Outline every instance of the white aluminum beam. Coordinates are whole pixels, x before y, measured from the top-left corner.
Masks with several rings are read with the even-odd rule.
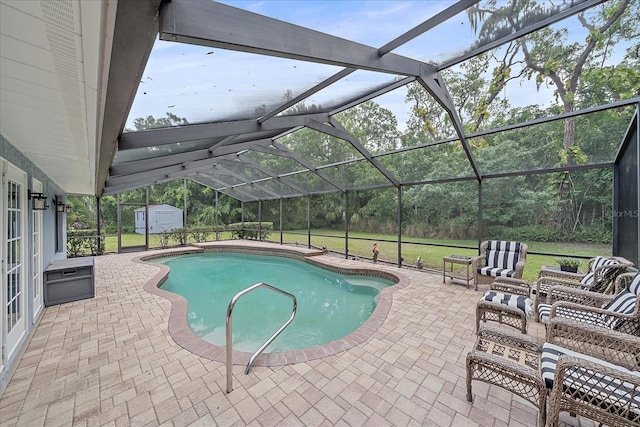
[[[330,119],[331,126],[326,124],[310,120],[306,125],[310,128],[318,131],[344,140],[348,142],[374,167],[390,182],[397,188],[400,186],[400,182],[376,159],[371,154],[359,141],[338,123],[335,119]]]
[[[119,143],[119,150],[124,150],[140,148],[146,148],[182,142],[188,142],[206,140],[216,138],[268,131],[283,132],[304,124],[305,116],[286,116],[282,117],[275,117],[261,124],[256,120],[246,120],[188,125],[166,128],[151,129],[142,131],[124,133],[121,137]],[[313,117],[317,120],[322,121],[328,120],[328,114],[313,114],[307,117]]]
[[[424,72],[435,71],[434,65],[390,53],[380,57],[379,49],[299,26],[212,1],[182,0],[174,0],[163,3],[160,13],[160,36],[162,40],[175,41],[239,51],[365,70],[410,76],[417,76]]]
[[[453,102],[450,96],[442,78],[439,73],[431,73],[418,77],[417,80],[423,87],[441,106],[445,110],[449,116],[456,132],[460,140],[471,166],[478,180],[482,179],[480,170],[464,132],[462,122],[456,110]]]
[[[238,152],[254,148],[261,145],[268,145],[272,143],[272,139],[264,139],[260,140],[250,141],[219,147],[212,151],[209,149],[202,149],[183,153],[169,154],[162,156],[141,160],[128,162],[112,166],[110,171],[111,175],[108,180],[125,175],[132,175],[162,168],[180,165],[184,168],[192,168],[213,163],[220,157],[231,155],[237,155]]]
[[[101,195],[109,172],[109,168],[116,154],[118,137],[124,128],[127,117],[149,56],[157,36],[158,24],[158,10],[160,6],[161,0],[149,0],[145,1],[130,1],[112,2],[116,9],[116,18],[110,58],[104,72],[102,85],[106,88],[104,93],[100,93],[99,97],[104,99],[104,103],[100,107],[101,122],[102,126],[98,131],[99,144],[97,148],[96,195]]]

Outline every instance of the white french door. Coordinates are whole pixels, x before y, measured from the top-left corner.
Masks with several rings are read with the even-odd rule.
[[[26,300],[27,296],[25,266],[25,253],[26,243],[24,239],[25,234],[26,200],[26,174],[8,162],[3,163],[3,181],[1,198],[2,230],[2,239],[4,243],[0,249],[2,256],[2,325],[4,365],[17,349],[27,330],[26,315]]]
[[[32,260],[31,294],[33,298],[32,303],[33,322],[36,321],[43,307],[43,276],[42,253],[42,211],[38,210],[32,210],[32,247],[31,262]],[[32,188],[34,192],[42,192],[42,183],[35,179],[32,179]]]

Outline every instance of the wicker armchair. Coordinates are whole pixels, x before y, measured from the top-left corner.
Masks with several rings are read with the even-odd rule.
[[[627,268],[632,267],[634,264],[622,257],[596,257],[589,260],[588,266],[589,272],[583,275],[572,273],[541,271],[539,278],[532,286],[532,292],[535,296],[534,303],[534,308],[538,313],[538,306],[543,303],[548,303],[547,296],[551,287],[558,286],[568,287],[606,294],[611,294],[614,290],[614,282],[617,276],[625,272]]]
[[[541,303],[538,309],[541,322],[546,323],[556,317],[562,317],[634,335],[640,336],[640,273],[626,273],[619,275],[615,282],[616,295],[609,295],[562,286],[554,286],[549,289],[547,299],[549,303]]]
[[[503,328],[494,328],[484,325],[479,332],[475,346],[467,355],[466,361],[467,375],[467,400],[473,402],[472,381],[479,381],[498,386],[515,394],[535,405],[539,411],[538,426],[544,426],[546,421],[552,426],[558,426],[560,412],[568,412],[611,426],[625,426],[640,425],[640,338],[566,318],[557,317],[550,320],[547,330],[546,342],[541,343],[531,336],[519,334]]]
[[[543,346],[541,357],[541,373],[546,385],[550,388],[548,420],[550,426],[558,426],[560,412],[569,412],[611,426],[623,426],[640,425],[640,338],[633,336],[564,318],[555,318],[550,321],[547,331],[547,341]]]
[[[480,254],[472,259],[472,266],[476,288],[478,284],[490,284],[494,282],[497,277],[507,277],[521,279],[525,264],[528,245],[524,243],[504,241],[491,240],[482,242],[480,248]]]

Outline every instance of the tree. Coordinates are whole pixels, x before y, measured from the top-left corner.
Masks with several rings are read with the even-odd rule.
[[[97,223],[96,206],[95,198],[91,196],[76,196],[72,195],[67,197],[66,201],[67,211],[67,227],[70,229],[91,229],[96,228]]]
[[[170,127],[190,124],[185,117],[178,117],[178,116],[167,111],[166,116],[167,117],[155,118],[152,116],[148,116],[145,118],[138,118],[134,119],[135,130],[139,131],[142,130],[166,127]],[[125,131],[131,131],[130,129]]]
[[[619,70],[605,65],[614,53],[612,46],[621,41],[636,41],[640,33],[640,7],[637,2],[629,0],[614,0],[606,3],[595,9],[596,13],[581,12],[578,16],[578,21],[588,34],[584,42],[569,39],[570,35],[566,27],[556,29],[547,27],[516,40],[506,49],[521,52],[526,68],[520,75],[535,79],[538,87],[544,84],[555,87],[555,95],[560,101],[564,113],[588,107],[591,97],[583,92],[590,87],[580,83],[586,69],[591,70],[592,77],[602,75],[613,77],[619,75],[628,77],[607,82],[610,87],[612,83],[617,88],[609,92],[611,102],[621,95],[632,96],[634,89],[627,86],[638,82],[640,73],[624,66]],[[512,0],[504,4],[493,0],[468,8],[469,19],[479,35],[478,45],[495,38],[499,33],[518,31],[530,18],[556,13],[553,8],[546,11],[542,5],[525,0]],[[573,181],[568,171],[558,187],[558,197],[562,201],[563,209],[560,219],[562,227],[567,230],[574,229]],[[560,154],[561,164],[572,166],[579,162],[580,150],[575,148],[575,118],[569,117],[564,120],[563,150]]]
[[[372,153],[380,153],[397,149],[400,139],[400,133],[398,130],[398,123],[394,114],[373,101],[367,101],[336,115],[336,119],[368,150]]]

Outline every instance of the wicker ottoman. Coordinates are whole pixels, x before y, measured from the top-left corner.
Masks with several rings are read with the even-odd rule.
[[[511,279],[507,282],[504,278],[499,280],[491,284],[490,289],[486,292],[478,303],[476,309],[476,330],[478,333],[481,321],[495,321],[499,323],[519,329],[525,335],[528,327],[528,320],[533,310],[533,302],[529,297],[529,288],[528,283],[521,280]]]
[[[546,406],[547,392],[545,384],[541,376],[539,367],[542,344],[529,335],[522,335],[511,331],[490,326],[484,326],[478,333],[478,337],[474,349],[467,354],[466,367],[467,400],[473,402],[472,385],[473,380],[484,382],[498,386],[519,396],[531,403],[538,409],[538,427],[544,427],[546,420]]]

